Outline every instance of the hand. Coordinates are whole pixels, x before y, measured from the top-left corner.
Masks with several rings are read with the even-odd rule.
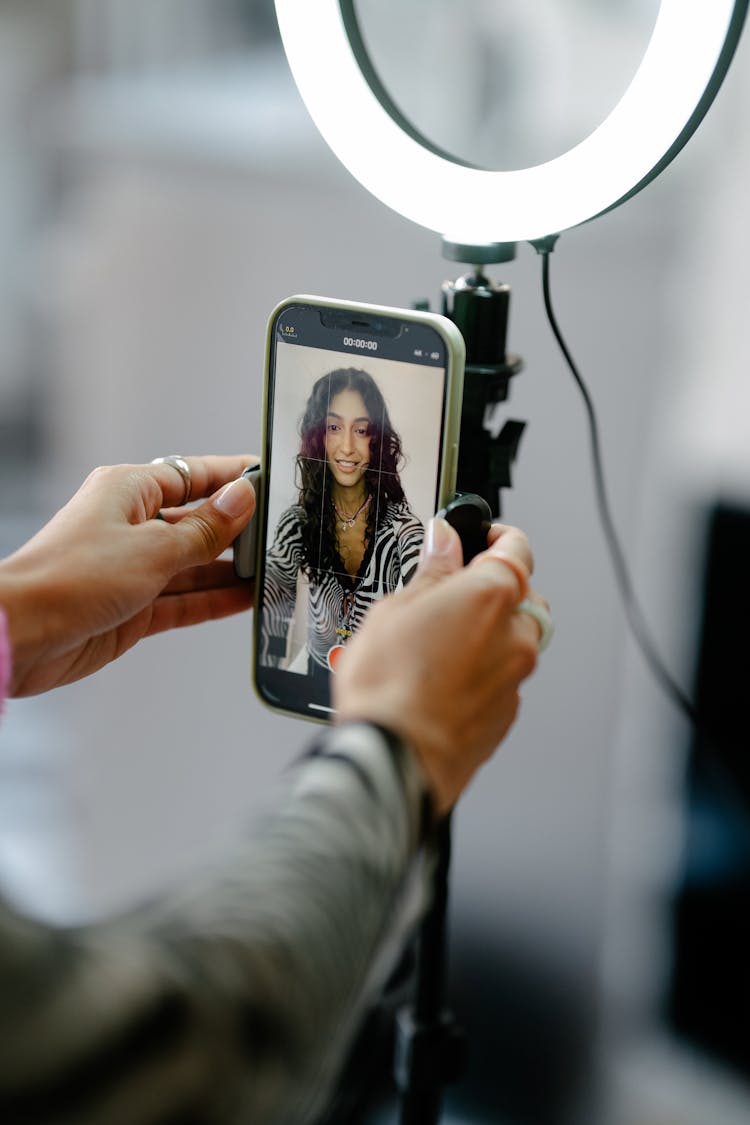
[[[26,545],[0,564],[0,602],[8,618],[13,655],[12,695],[30,695],[82,678],[113,660],[144,637],[165,630],[225,616],[250,607],[253,585],[235,578],[231,561],[217,559],[250,519],[256,503],[253,487],[239,475],[255,458],[247,456],[186,457],[191,473],[192,499],[211,498],[192,508],[181,507],[185,489],[180,472],[168,463],[103,467],[92,473],[72,500]]]
[[[463,569],[460,539],[444,520],[433,520],[428,529],[424,557],[412,582],[403,590],[375,605],[341,658],[333,682],[333,700],[339,722],[361,719],[377,722],[399,734],[416,752],[433,792],[439,813],[450,809],[478,767],[489,757],[514,721],[519,707],[519,686],[536,667],[539,626],[529,615],[513,611],[523,596],[546,602],[523,589],[534,564],[526,535],[517,529],[500,526],[491,527],[487,549]]]

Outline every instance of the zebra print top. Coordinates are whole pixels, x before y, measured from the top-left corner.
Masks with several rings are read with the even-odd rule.
[[[389,503],[357,574],[354,578],[344,571],[327,574],[321,582],[310,584],[308,594],[306,640],[308,653],[315,665],[327,670],[327,653],[345,638],[336,630],[348,629],[355,633],[372,603],[406,584],[416,570],[425,530],[406,504]],[[284,667],[287,659],[287,638],[295,613],[299,574],[302,561],[302,535],[303,507],[296,505],[286,510],[281,517],[271,546],[267,554],[263,592],[260,657],[262,664],[271,667]]]

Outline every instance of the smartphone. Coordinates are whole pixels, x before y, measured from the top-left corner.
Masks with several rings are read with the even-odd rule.
[[[254,626],[254,684],[263,702],[285,713],[323,721],[332,717],[331,684],[338,660],[374,602],[409,582],[417,566],[427,521],[454,497],[465,355],[464,340],[452,321],[435,314],[303,295],[291,297],[274,309],[268,325]]]

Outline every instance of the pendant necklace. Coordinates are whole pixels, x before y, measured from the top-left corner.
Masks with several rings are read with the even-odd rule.
[[[360,513],[367,508],[372,498],[369,494],[354,514],[350,515],[340,510],[334,501],[332,501],[334,509],[341,522],[341,530],[344,531],[354,527],[355,522]]]
[[[337,662],[344,650],[346,642],[352,635],[352,624],[351,620],[356,602],[356,589],[344,592],[339,617],[339,623],[335,630],[338,640],[328,651],[326,659],[330,671],[335,672]]]

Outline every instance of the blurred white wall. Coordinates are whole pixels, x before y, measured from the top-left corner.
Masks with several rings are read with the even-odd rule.
[[[177,68],[89,67],[53,88],[35,118],[58,190],[29,250],[30,304],[45,358],[44,426],[49,442],[32,519],[54,510],[95,463],[150,459],[161,453],[254,450],[259,442],[264,329],[276,301],[303,291],[394,304],[435,296],[456,267],[441,260],[439,239],[386,211],[347,176],[322,145],[300,106],[280,55],[264,43]],[[537,557],[537,584],[553,605],[558,635],[525,692],[521,720],[501,751],[477,779],[457,813],[453,897],[457,939],[472,931],[489,950],[515,948],[564,982],[583,1013],[606,1024],[610,1043],[620,1044],[623,1026],[651,1027],[660,983],[650,971],[662,940],[660,895],[674,864],[683,731],[633,653],[596,517],[583,408],[547,328],[541,299],[540,260],[523,246],[515,263],[494,273],[514,286],[509,346],[525,358],[525,371],[514,382],[508,415],[529,421],[504,516],[530,530]],[[551,261],[553,297],[561,324],[599,408],[612,503],[647,611],[666,658],[679,675],[689,674],[692,630],[689,520],[706,478],[696,467],[694,435],[711,421],[715,440],[701,443],[701,465],[713,465],[730,417],[743,450],[743,409],[734,409],[744,363],[740,292],[747,292],[747,269],[740,253],[747,146],[742,119],[748,86],[747,40],[716,105],[689,147],[655,184],[623,208],[563,237]],[[12,704],[2,734],[17,737],[12,761],[36,760],[35,779],[25,778],[27,820],[6,802],[11,831],[0,857],[19,897],[53,916],[99,913],[158,888],[239,829],[310,731],[259,706],[249,687],[250,622],[247,618],[151,639],[96,677],[43,700]],[[686,1108],[659,1118],[639,1071],[611,1089],[596,1121],[692,1123]],[[635,995],[638,1019],[620,1017]],[[720,382],[712,343],[721,342]]]
[[[13,442],[8,423],[24,424],[34,388],[31,383],[33,340],[28,316],[25,261],[40,223],[48,220],[48,164],[45,151],[35,135],[37,107],[48,95],[50,87],[55,87],[69,60],[65,0],[58,5],[25,3],[21,0],[4,0],[0,8],[0,143],[3,149],[0,164],[0,445]]]

